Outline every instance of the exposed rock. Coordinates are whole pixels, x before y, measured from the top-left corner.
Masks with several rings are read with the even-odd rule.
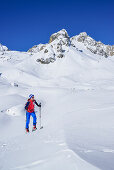
[[[110,51],[110,56],[114,56],[114,51]]]
[[[45,48],[47,46],[43,44],[38,44],[40,45],[36,45],[29,49],[28,52],[35,53],[39,52]]]
[[[48,53],[48,51],[49,50],[45,49],[44,53]]]
[[[109,55],[112,56],[114,55],[114,45],[111,46],[107,45],[106,50]]]
[[[114,46],[106,45],[99,41],[96,41],[88,35],[87,34],[86,32],[83,32],[78,35],[71,38],[69,36],[66,30],[64,29],[63,29],[58,32],[51,35],[50,38],[49,43],[47,44],[42,44],[36,45],[27,51],[31,52],[32,56],[35,53],[39,53],[41,56],[41,58],[36,61],[39,62],[43,64],[48,64],[53,62],[58,58],[63,58],[65,55],[65,53],[69,53],[70,47],[76,48],[74,49],[80,52],[85,52],[83,51],[87,50],[94,54],[100,55],[106,57],[110,56],[114,56]]]
[[[39,51],[43,50],[46,46],[47,45],[42,45],[39,49]]]
[[[88,47],[86,48],[92,52],[92,53],[96,54],[97,52],[97,50],[92,50],[94,49]]]
[[[61,41],[57,44],[57,52],[63,52]]]
[[[62,30],[58,32],[51,35],[49,42],[50,43],[57,39],[62,39],[60,40],[64,39],[62,38],[69,39],[69,37],[67,31],[64,29],[62,29]],[[63,40],[63,42],[64,42],[64,41]]]
[[[37,59],[36,61],[41,63],[42,64],[47,64],[52,63],[56,60],[55,59],[50,57],[50,58],[43,59],[45,58]]]
[[[98,42],[94,40],[94,39],[89,36],[88,36],[86,32],[83,32],[78,35],[71,38],[71,46],[76,47],[77,43],[78,42],[83,44],[87,49],[88,50],[95,54],[101,55],[105,57],[112,56],[114,55],[114,46],[112,46],[106,45],[99,41]]]
[[[65,57],[64,56],[63,54],[60,54],[56,57],[61,58]]]
[[[0,45],[0,52],[10,51],[9,50],[5,45],[4,47],[1,43]]]
[[[18,87],[18,84],[16,82],[12,82],[11,85],[15,87]]]
[[[77,37],[77,41],[80,42],[84,42],[87,36],[87,34],[88,33],[84,32],[79,34],[81,36]]]

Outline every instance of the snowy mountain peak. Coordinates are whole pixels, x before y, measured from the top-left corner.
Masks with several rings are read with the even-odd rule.
[[[80,36],[87,37],[88,36],[86,32],[82,32],[78,35]]]
[[[69,39],[69,37],[67,31],[64,29],[63,29],[59,31],[58,32],[51,35],[49,42],[50,43],[57,39],[59,40],[62,39],[60,40],[65,39]]]
[[[114,55],[114,45],[110,46],[111,45],[106,45],[99,41],[96,41],[88,35],[87,34],[86,32],[83,32],[79,34],[80,35],[75,36],[70,39],[71,40],[71,44],[74,46],[79,47],[77,46],[81,46],[82,50],[84,49],[88,50],[93,53],[96,54],[101,55],[105,57],[112,56]]]
[[[70,37],[68,35],[67,31],[64,29],[63,29],[59,31],[58,32],[51,35],[49,41],[49,43],[47,44],[42,44],[36,45],[29,49],[28,52],[35,53],[39,52],[43,50],[46,52],[44,53],[48,53],[45,51],[47,51],[46,47],[48,46],[48,48],[51,44],[51,47],[49,48],[53,48],[53,46],[58,46],[54,48],[57,48],[58,50],[61,49],[62,44],[63,45],[69,46],[70,44]]]
[[[43,51],[44,54],[45,52],[45,58],[50,58],[51,57],[53,58],[52,56],[60,56],[59,58],[61,58],[61,57],[65,51],[67,51],[72,47],[76,50],[80,51],[84,51],[86,54],[89,51],[94,54],[100,55],[105,57],[112,56],[114,55],[114,45],[110,46],[111,45],[106,45],[99,41],[97,41],[92,38],[85,32],[80,33],[80,34],[70,38],[66,30],[64,29],[63,29],[55,33],[50,36],[49,43],[45,44],[42,44],[36,45],[30,49],[29,48],[28,52],[35,53]],[[49,54],[51,56],[49,57]],[[55,59],[53,60],[55,61]]]
[[[8,51],[8,48],[7,47],[2,45],[1,43],[0,46],[0,52]]]
[[[38,57],[37,62],[39,62],[43,64],[48,64],[55,61],[58,58],[63,58],[65,55],[65,51],[66,53],[69,49],[70,45],[70,37],[68,35],[67,31],[64,29],[60,30],[59,32],[55,33],[50,36],[50,39],[48,44],[40,44],[35,46],[28,50],[28,52],[31,52],[31,54],[38,53],[40,57]]]

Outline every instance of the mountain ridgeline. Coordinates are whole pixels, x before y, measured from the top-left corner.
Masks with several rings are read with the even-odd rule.
[[[36,45],[31,48],[26,52],[31,55],[35,55],[37,54],[41,56],[37,58],[37,62],[39,62],[43,64],[48,64],[53,62],[56,61],[57,58],[62,58],[66,56],[64,55],[70,51],[70,49],[71,49],[75,51],[84,52],[87,54],[91,53],[90,54],[102,56],[107,58],[109,56],[114,56],[114,45],[106,45],[99,41],[98,42],[96,41],[92,38],[85,32],[80,33],[80,34],[70,38],[66,30],[64,29],[63,29],[58,32],[51,35],[49,42],[46,44],[42,44]],[[1,51],[3,55],[5,51],[9,51],[7,47],[0,44],[0,53]]]
[[[70,47],[71,48],[80,52],[86,51],[87,54],[87,50],[88,51],[94,54],[106,57],[110,56],[114,56],[114,45],[110,46],[111,45],[106,45],[99,41],[98,42],[96,41],[92,38],[85,32],[80,33],[80,34],[70,38],[66,30],[64,29],[63,29],[58,32],[51,35],[49,42],[50,43],[45,44],[41,44],[33,46],[32,48],[27,51],[31,53],[31,54],[38,53],[42,53],[42,57],[44,53],[45,56],[36,60],[44,64],[50,64],[48,63],[53,62],[57,59],[55,58],[62,58],[64,57],[66,52],[69,52]]]

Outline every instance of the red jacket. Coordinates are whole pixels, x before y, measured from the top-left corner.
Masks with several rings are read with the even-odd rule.
[[[30,99],[28,99],[28,101],[25,105],[25,110],[26,108],[27,112],[31,113],[34,112],[34,104],[35,104],[39,107],[41,107],[41,103],[39,104],[35,101],[37,100],[33,100],[33,101]]]
[[[30,98],[29,103],[27,110],[27,111],[31,113],[34,112],[34,100],[33,102]]]

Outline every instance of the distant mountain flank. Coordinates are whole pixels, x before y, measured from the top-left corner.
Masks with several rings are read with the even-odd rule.
[[[88,35],[87,34],[86,32],[83,32],[78,35],[74,36],[70,38],[66,30],[64,29],[63,29],[58,32],[51,35],[50,38],[49,43],[45,44],[41,44],[33,46],[32,48],[28,50],[28,52],[35,53],[39,52],[43,50],[44,50],[44,53],[48,53],[49,50],[53,51],[54,49],[54,53],[58,53],[58,57],[63,57],[64,53],[64,46],[68,47],[72,47],[77,49],[78,50],[82,50],[83,52],[83,49],[89,50],[91,53],[99,55],[106,57],[110,56],[114,56],[114,45],[106,45],[99,41],[98,42],[96,41]],[[47,49],[48,48],[50,49]]]
[[[62,58],[66,56],[66,55],[70,55],[71,50],[72,51],[76,54],[79,52],[89,55],[91,55],[93,52],[93,55],[97,55],[102,56],[106,58],[109,56],[114,56],[114,45],[112,46],[103,44],[103,43],[95,41],[94,39],[87,35],[87,33],[85,32],[80,33],[80,34],[70,38],[66,30],[64,29],[63,29],[58,32],[51,35],[48,43],[46,44],[41,44],[33,46],[32,48],[27,51],[32,55],[37,55],[37,62],[39,62],[43,64],[48,64],[53,62],[56,61],[57,58]]]
[[[96,41],[88,35],[87,34],[86,32],[83,32],[78,35],[71,37],[70,37],[65,29],[63,29],[59,31],[58,32],[51,35],[48,43],[36,45],[31,48],[26,52],[22,54],[25,55],[25,53],[28,55],[33,55],[37,56],[37,57],[36,61],[42,63],[42,64],[46,64],[53,63],[58,58],[62,58],[66,56],[66,55],[70,55],[70,51],[74,51],[76,55],[77,51],[78,52],[84,53],[88,55],[92,55],[90,54],[102,56],[106,58],[109,56],[114,56],[114,45],[106,45],[99,41]],[[2,55],[2,57],[1,58],[5,60],[10,60],[13,51],[9,51],[9,49],[5,46],[1,44],[0,45],[0,52]],[[6,54],[7,55],[3,57],[4,54]],[[15,53],[13,53],[13,57]]]
[[[51,35],[48,43],[44,44],[40,44],[33,47],[26,52],[14,51],[9,51],[7,47],[1,45],[0,60],[0,74],[2,78],[7,78],[14,86],[19,83],[26,84],[30,77],[32,76],[33,82],[29,81],[30,85],[37,86],[37,85],[41,86],[45,84],[45,86],[50,86],[50,81],[52,78],[52,86],[58,86],[59,83],[62,88],[62,85],[69,86],[73,87],[80,82],[97,81],[104,81],[108,79],[112,80],[114,75],[114,63],[113,46],[108,46],[96,41],[89,36],[84,32],[76,36],[70,38],[70,37],[65,29],[63,29],[58,32]]]
[[[81,44],[82,43],[86,48],[86,49],[91,51],[92,53],[100,55],[107,57],[109,56],[113,56],[114,54],[114,45],[110,46],[112,45],[106,45],[99,41],[96,41],[88,35],[87,34],[86,32],[83,32],[78,35],[71,38],[71,43],[73,46],[78,44],[77,43],[77,42]]]

